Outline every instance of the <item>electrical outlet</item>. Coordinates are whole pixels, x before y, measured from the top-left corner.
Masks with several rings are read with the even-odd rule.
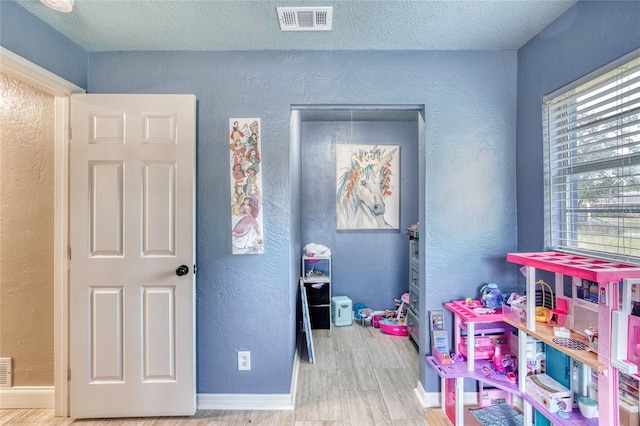
[[[250,351],[238,351],[238,370],[251,370],[251,362]]]

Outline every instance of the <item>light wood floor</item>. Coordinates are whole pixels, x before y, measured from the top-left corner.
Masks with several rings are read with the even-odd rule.
[[[450,424],[446,418],[442,419],[441,410],[422,409],[414,392],[418,382],[418,353],[413,344],[408,338],[387,335],[372,327],[363,327],[355,323],[351,326],[335,327],[330,330],[313,330],[316,364],[309,364],[304,353],[299,374],[296,409],[291,411],[221,411],[199,410],[194,417],[92,420],[77,420],[66,418],[54,417],[53,410],[0,410],[0,425],[64,425],[73,424],[89,426],[100,425],[110,426],[121,425],[131,426],[218,425],[281,425],[304,426],[433,425]]]

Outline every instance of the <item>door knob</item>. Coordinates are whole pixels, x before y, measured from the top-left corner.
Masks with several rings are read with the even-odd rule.
[[[189,269],[187,265],[182,265],[178,267],[175,272],[177,276],[183,276],[189,273]]]

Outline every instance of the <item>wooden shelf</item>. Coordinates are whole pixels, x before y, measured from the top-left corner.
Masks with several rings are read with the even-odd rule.
[[[553,341],[554,336],[553,327],[543,323],[536,323],[536,330],[534,331],[528,329],[525,324],[514,321],[504,316],[503,321],[508,324],[527,334],[568,355],[572,358],[581,362],[587,365],[598,372],[607,370],[607,365],[598,362],[597,354],[589,350],[575,350],[567,348],[558,344]],[[587,339],[577,333],[571,332],[571,339],[579,341],[589,346]]]

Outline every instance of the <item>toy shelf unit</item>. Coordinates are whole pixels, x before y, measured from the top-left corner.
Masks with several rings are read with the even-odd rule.
[[[457,301],[445,304],[446,308],[454,313],[455,322],[454,331],[454,349],[458,354],[453,358],[434,349],[434,355],[427,357],[427,362],[441,378],[441,405],[444,412],[455,426],[464,426],[463,384],[465,378],[476,380],[478,384],[479,403],[481,406],[492,399],[504,400],[509,403],[513,403],[515,397],[519,397],[525,410],[525,416],[531,426],[533,409],[538,410],[555,425],[579,425],[598,426],[598,420],[584,418],[577,409],[569,412],[560,412],[559,407],[571,407],[571,390],[562,386],[546,375],[536,371],[531,373],[537,376],[528,375],[530,368],[528,362],[537,360],[540,342],[525,333],[518,332],[519,328],[504,320],[501,310],[487,310],[483,308],[480,301]],[[496,353],[497,346],[504,361],[500,372],[492,359]],[[509,362],[517,362],[519,374],[511,374],[504,367]],[[530,377],[536,377],[535,381]]]
[[[461,354],[466,358],[469,370],[473,371],[475,367],[475,359],[489,359],[493,357],[496,344],[501,347],[504,351],[508,352],[509,336],[515,329],[502,321],[502,310],[488,310],[482,307],[481,301],[476,300],[469,303],[462,301],[447,302],[444,306],[454,314],[454,351]],[[475,337],[470,342],[470,336]],[[462,337],[465,332],[467,337]]]
[[[585,395],[583,390],[574,390],[574,395],[582,398],[595,396],[598,402],[598,418],[584,418],[576,407],[568,415],[570,419],[562,418],[524,395],[526,388],[524,381],[520,381],[519,388],[523,392],[525,425],[530,426],[534,407],[554,424],[589,424],[605,426],[622,424],[623,410],[628,404],[623,406],[620,401],[620,381],[621,373],[633,377],[638,373],[638,365],[628,355],[628,341],[634,342],[631,332],[631,287],[640,283],[640,266],[557,252],[536,252],[532,253],[509,253],[506,261],[523,266],[526,278],[526,295],[535,295],[537,270],[555,273],[555,295],[567,305],[566,322],[563,327],[554,327],[544,322],[536,321],[535,297],[527,297],[524,319],[514,310],[503,306],[504,321],[519,329],[518,350],[525,351],[526,339],[531,336],[591,368],[592,376],[589,386],[592,395]],[[526,357],[519,357],[519,370],[526,368]],[[565,292],[565,276],[571,281],[571,292]]]
[[[492,360],[497,348],[505,357],[509,357],[510,351],[511,335],[515,328],[503,322],[501,310],[485,310],[479,300],[469,302],[463,301],[446,302],[445,307],[454,314],[454,339],[452,351],[457,355],[452,357],[434,347],[432,355],[427,357],[427,362],[441,378],[441,408],[454,425],[459,426],[464,424],[463,384],[466,377],[479,382],[480,403],[482,404],[485,385],[495,389],[486,392],[489,399],[499,397],[511,402],[513,394],[520,394],[514,376],[495,370]]]
[[[410,236],[409,241],[409,301],[406,318],[406,324],[410,337],[416,344],[419,348],[419,329],[420,325],[419,304],[420,299],[419,276],[419,243],[417,231],[411,232],[408,228],[407,232]]]
[[[302,255],[302,276],[301,280],[305,287],[308,301],[311,326],[312,329],[331,329],[331,256],[306,255]]]

